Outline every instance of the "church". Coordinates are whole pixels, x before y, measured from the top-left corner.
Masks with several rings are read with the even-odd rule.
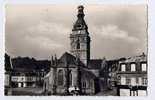
[[[106,88],[108,79],[107,76],[106,70],[105,70],[107,66],[105,59],[106,58],[100,59],[90,59],[90,49],[91,37],[89,36],[88,27],[84,19],[85,14],[84,13],[84,8],[82,5],[78,6],[78,10],[77,19],[73,26],[72,31],[70,35],[70,46],[71,48],[70,53],[66,52],[58,59],[56,56],[51,58],[51,65],[50,70],[44,78],[44,84],[43,88],[46,93],[50,95],[63,95],[67,94],[76,93],[75,92],[81,95],[93,95],[99,92],[99,91],[103,91]]]

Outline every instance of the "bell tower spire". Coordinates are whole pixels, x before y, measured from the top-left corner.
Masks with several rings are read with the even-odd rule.
[[[84,9],[85,8],[81,5],[79,6],[78,7],[78,13],[77,17],[80,18],[84,18],[84,16],[85,16],[83,11]]]
[[[77,9],[78,9],[77,19],[73,26],[72,33],[70,34],[71,46],[71,53],[76,57],[78,57],[87,67],[88,62],[90,59],[90,38],[87,25],[84,19],[85,14],[84,13],[84,8],[81,4]]]
[[[72,30],[74,31],[75,30],[80,30],[84,29],[87,30],[88,28],[85,22],[84,17],[85,15],[83,9],[84,11],[84,7],[81,5],[79,6],[78,7],[78,11],[77,18],[78,18],[74,25]]]

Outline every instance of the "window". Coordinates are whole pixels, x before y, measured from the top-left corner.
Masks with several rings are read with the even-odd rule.
[[[141,65],[142,69],[142,71],[146,71],[147,70],[146,63],[142,63]]]
[[[83,26],[79,24],[79,25],[76,26],[79,28],[81,28]]]
[[[80,42],[79,37],[76,42],[77,46],[76,44],[76,49],[80,49]]]
[[[93,87],[93,82],[95,81],[91,80],[90,79],[89,86],[89,87]]]
[[[84,88],[86,88],[86,82],[84,80],[82,86]]]
[[[126,85],[131,85],[131,79],[130,78],[126,78]]]
[[[80,43],[78,41],[77,45],[77,49],[80,49]]]
[[[131,71],[136,71],[136,65],[135,64],[131,64]]]
[[[142,79],[143,78],[139,77],[139,85],[142,85]]]
[[[121,66],[121,71],[126,71],[126,66],[127,65],[123,64]]]
[[[142,85],[147,85],[147,78],[142,78]]]
[[[69,86],[72,86],[72,74],[70,70],[69,75]]]
[[[6,74],[5,77],[5,85],[8,86],[9,85],[9,81],[10,79],[8,74]]]
[[[58,72],[58,84],[59,86],[63,85],[63,72],[64,71],[60,70]]]
[[[126,78],[125,77],[121,77],[121,85],[125,85],[126,81]]]
[[[136,84],[139,84],[139,78],[137,76],[136,80]]]
[[[136,85],[136,78],[132,77],[131,80],[131,85]]]

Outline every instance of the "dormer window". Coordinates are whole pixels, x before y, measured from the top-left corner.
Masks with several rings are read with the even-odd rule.
[[[142,63],[141,66],[142,71],[147,71],[146,63]]]
[[[133,64],[131,64],[131,71],[136,71],[136,66],[133,62]]]
[[[126,71],[126,64],[121,64],[121,71],[124,71],[122,72]]]

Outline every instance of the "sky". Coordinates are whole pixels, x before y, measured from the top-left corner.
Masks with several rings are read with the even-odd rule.
[[[65,51],[70,52],[70,42],[69,35],[71,34],[73,25],[77,19],[77,5],[47,5],[6,5],[6,10],[5,15],[6,13],[5,36],[5,47],[6,53],[13,57],[20,56],[24,57],[25,56],[33,57],[37,59],[50,59],[51,55],[55,55],[56,54],[59,58]],[[88,26],[88,30],[90,34],[91,40],[91,51],[90,49],[92,59],[97,59],[105,57],[108,59],[113,59],[123,57],[133,56],[142,54],[142,52],[147,52],[147,5],[103,5],[84,5],[85,20]]]

